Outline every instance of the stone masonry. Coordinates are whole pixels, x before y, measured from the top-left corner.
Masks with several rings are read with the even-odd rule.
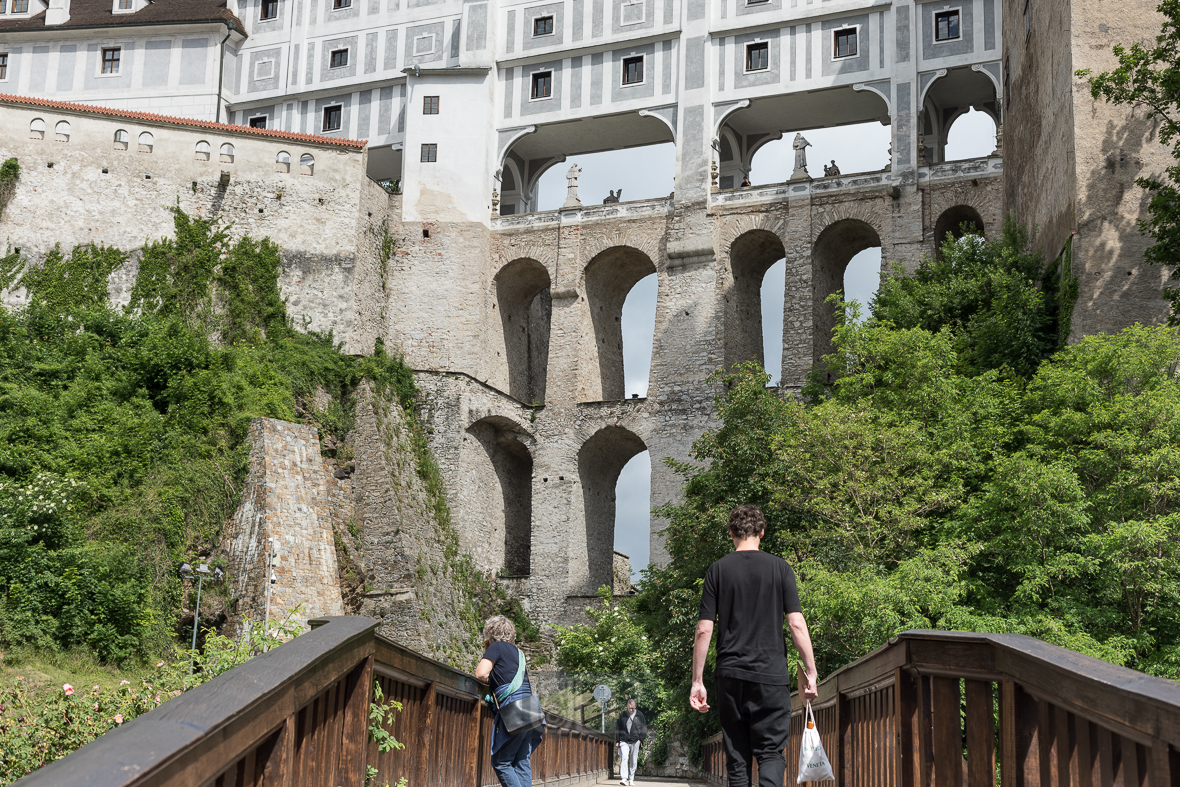
[[[270,586],[269,619],[281,619],[291,612],[299,623],[315,617],[344,614],[333,531],[345,527],[352,514],[351,481],[335,479],[332,467],[321,457],[317,428],[307,425],[291,423],[268,418],[256,418],[250,424],[250,469],[238,508],[224,540],[229,546],[231,573],[239,618],[260,622],[266,617],[267,553],[273,548],[275,582]]]

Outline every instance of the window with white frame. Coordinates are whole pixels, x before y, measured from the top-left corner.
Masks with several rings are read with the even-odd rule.
[[[205,141],[199,141],[195,147],[195,160],[200,161],[209,161],[211,158],[211,146],[209,142]]]
[[[36,118],[30,122],[30,139],[44,140],[45,136],[46,125],[44,119]]]
[[[960,39],[960,9],[940,11],[935,13],[935,40],[940,42]]]
[[[646,0],[625,0],[620,7],[620,24],[625,26],[643,23],[645,20],[645,12]]]
[[[116,5],[116,12],[124,12],[133,11],[133,0],[117,0]]]
[[[101,58],[100,75],[116,75],[120,73],[121,55],[121,47],[104,47],[101,51]]]
[[[550,15],[533,18],[533,37],[551,35],[554,33],[554,17]]]
[[[154,136],[149,132],[142,132],[138,138],[138,152],[148,154],[152,153],[154,148]]]
[[[279,5],[278,0],[262,0],[260,8],[260,21],[272,20],[277,18]]]
[[[413,43],[413,56],[419,56],[433,54],[435,50],[435,35],[432,33],[427,33],[415,37]]]
[[[336,105],[323,108],[322,127],[322,131],[326,132],[333,131],[339,131],[342,127],[342,105]]]
[[[623,59],[622,66],[622,85],[636,85],[643,84],[644,80],[644,58],[641,54],[640,56],[627,57]]]
[[[347,67],[349,60],[349,50],[346,48],[333,50],[330,53],[329,68],[338,68]]]
[[[552,71],[541,71],[531,74],[531,81],[530,100],[536,100],[552,98]]]
[[[338,10],[350,8],[352,4],[352,0],[333,0],[333,10]]]
[[[113,149],[119,151],[126,151],[129,147],[129,135],[127,131],[121,129],[114,132],[113,143]]]
[[[9,53],[0,53],[0,81],[7,81],[8,77],[8,69]]]
[[[55,140],[59,142],[68,142],[71,134],[71,125],[66,121],[59,121],[55,127]]]
[[[29,0],[12,0],[11,7],[11,14],[20,14],[27,13],[29,9]]]
[[[249,117],[248,124],[250,128],[265,129],[267,128],[268,117],[264,115],[259,116]]]
[[[769,68],[769,42],[754,42],[746,45],[745,69],[747,72],[765,70]]]
[[[233,145],[229,143],[225,143],[220,146],[219,155],[219,159],[221,163],[231,164],[234,162],[235,154],[235,149]]]
[[[254,65],[254,80],[258,81],[270,79],[274,76],[275,66],[275,61],[270,58],[257,60]]]
[[[855,57],[858,53],[857,47],[858,27],[849,27],[838,29],[833,31],[833,59],[839,59],[851,57]]]

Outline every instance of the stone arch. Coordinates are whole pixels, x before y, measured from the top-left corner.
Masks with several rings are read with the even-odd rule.
[[[507,393],[525,404],[544,402],[549,347],[552,304],[550,292],[551,281],[547,269],[537,259],[519,258],[503,266],[494,278],[496,298],[495,307],[499,313],[507,375]]]
[[[941,247],[948,233],[953,236],[956,240],[965,234],[963,230],[964,225],[970,225],[968,232],[975,232],[979,234],[984,234],[984,222],[978,210],[967,204],[957,204],[943,211],[935,222],[934,235],[936,254],[941,255]]]
[[[768,269],[776,262],[786,256],[784,244],[778,235],[766,229],[749,229],[734,239],[729,247],[729,280],[725,295],[725,318],[724,363],[727,368],[744,361],[756,360],[764,366],[761,290],[763,279]]]
[[[586,352],[582,356],[589,366],[582,378],[582,401],[608,401],[624,399],[625,393],[621,321],[623,305],[630,290],[642,279],[656,272],[656,267],[649,255],[635,247],[619,245],[608,248],[595,255],[586,266],[584,276],[585,296],[590,315],[591,329],[585,339]]]
[[[613,588],[613,558],[616,487],[620,472],[630,459],[648,449],[643,440],[631,430],[621,426],[606,426],[596,432],[583,443],[578,453],[578,470],[583,502],[584,536],[575,536],[570,545],[568,594],[586,596],[593,595],[602,584]]]
[[[866,249],[882,246],[880,234],[872,224],[860,218],[842,218],[828,224],[814,241],[812,255],[813,362],[818,365],[824,356],[832,352],[832,332],[836,323],[835,308],[825,300],[832,294],[843,289],[843,277],[848,264],[855,255]]]
[[[464,526],[464,546],[473,556],[479,568],[514,576],[526,576],[531,570],[533,456],[528,446],[534,441],[510,418],[492,415],[479,419],[465,430],[461,455],[461,470],[464,480],[458,506]]]

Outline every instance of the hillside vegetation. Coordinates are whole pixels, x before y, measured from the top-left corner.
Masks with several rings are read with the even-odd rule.
[[[621,623],[618,610],[596,612],[594,624],[563,635],[557,659],[562,666],[642,692],[644,710],[659,711],[664,743],[672,729],[692,748],[716,728],[716,718],[688,711],[692,637],[705,570],[732,548],[725,527],[735,504],[757,503],[770,521],[763,548],[786,559],[796,571],[822,678],[910,628],[1023,633],[1156,675],[1180,679],[1180,338],[1175,328],[1137,326],[1065,347],[1072,282],[1067,257],[1045,267],[1012,226],[994,243],[972,236],[949,241],[912,276],[897,270],[885,278],[868,321],[846,319],[835,329],[835,352],[825,360],[832,377],[816,376],[802,399],[766,388],[767,376],[755,363],[717,374],[723,390],[715,402],[721,426],[696,441],[692,463],[669,462],[685,479],[684,501],[661,508],[670,563],[648,569],[631,610],[640,629]],[[712,655],[705,684],[712,687]]]

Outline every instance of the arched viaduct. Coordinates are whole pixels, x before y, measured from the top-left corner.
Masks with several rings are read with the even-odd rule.
[[[814,363],[829,350],[834,315],[825,298],[843,287],[843,272],[855,253],[881,246],[883,267],[899,262],[912,270],[923,254],[934,254],[936,237],[969,220],[991,236],[1002,224],[999,157],[928,168],[918,189],[894,190],[886,171],[847,179],[714,193],[711,204],[681,207],[672,198],[494,218],[490,229],[470,224],[393,222],[400,245],[389,270],[387,341],[400,346],[419,375],[434,452],[442,470],[462,546],[484,570],[496,572],[525,598],[537,619],[552,623],[575,620],[596,588],[611,581],[616,482],[623,465],[640,451],[652,452],[651,507],[677,499],[682,484],[663,463],[663,458],[689,459],[692,442],[714,423],[712,372],[763,355],[760,285],[769,266],[785,258],[782,388],[797,389]],[[624,399],[621,310],[630,288],[653,272],[659,281],[647,398]],[[652,561],[667,559],[654,517],[650,539]]]

